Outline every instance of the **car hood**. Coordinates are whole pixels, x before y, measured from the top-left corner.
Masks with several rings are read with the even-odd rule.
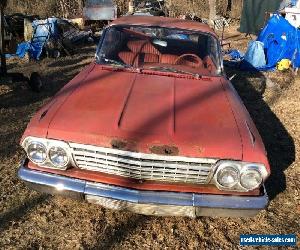
[[[167,151],[152,151],[158,148],[170,147],[173,154],[197,157],[242,159],[242,147],[241,140],[235,119],[221,82],[222,78],[216,77],[197,79],[168,75],[148,74],[108,69],[96,65],[77,87],[62,103],[49,122],[47,137],[73,142],[108,147],[117,147],[125,150],[169,154]]]

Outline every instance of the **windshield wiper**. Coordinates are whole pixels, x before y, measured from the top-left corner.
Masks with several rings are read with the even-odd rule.
[[[201,76],[199,74],[186,71],[173,68],[161,66],[157,66],[155,67],[151,67],[148,69],[157,70],[162,70],[166,72],[179,73],[191,75],[196,78],[199,79]]]

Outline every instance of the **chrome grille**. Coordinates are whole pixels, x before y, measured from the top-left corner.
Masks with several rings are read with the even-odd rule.
[[[210,181],[213,167],[217,160],[215,159],[209,159],[174,156],[166,156],[151,154],[139,153],[107,148],[71,143],[70,144],[75,162],[80,169],[84,169],[94,171],[120,176],[142,180],[148,180],[168,182],[177,182],[201,184],[205,184]]]

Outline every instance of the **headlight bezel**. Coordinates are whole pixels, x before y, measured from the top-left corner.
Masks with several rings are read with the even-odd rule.
[[[229,160],[220,160],[222,161],[218,161],[216,165],[215,170],[211,183],[215,185],[219,190],[226,191],[244,192],[248,192],[254,190],[258,188],[262,185],[269,175],[264,165],[260,163],[252,163],[239,161]],[[232,167],[237,169],[238,173],[238,179],[234,186],[228,187],[224,186],[219,183],[218,178],[219,173],[226,167]],[[247,171],[255,171],[259,173],[261,177],[261,180],[260,184],[252,188],[248,188],[244,187],[241,183],[241,175],[247,173]]]
[[[70,167],[74,165],[74,161],[73,158],[69,144],[63,141],[50,139],[33,137],[30,136],[25,138],[21,144],[24,149],[26,153],[28,158],[35,164],[41,167],[42,167],[59,170],[65,170]],[[34,142],[39,143],[43,145],[46,149],[46,159],[45,161],[41,163],[37,163],[35,162],[29,157],[28,152],[28,146]],[[64,149],[67,155],[68,159],[67,163],[63,165],[55,165],[51,160],[49,154],[50,149],[54,147],[56,147]]]

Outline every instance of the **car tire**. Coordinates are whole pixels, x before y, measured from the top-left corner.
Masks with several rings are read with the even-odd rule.
[[[61,54],[59,50],[55,49],[53,51],[52,57],[53,55],[53,58],[57,59],[58,58],[62,55]]]

